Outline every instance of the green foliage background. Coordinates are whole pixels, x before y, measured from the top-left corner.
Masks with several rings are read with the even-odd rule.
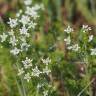
[[[58,95],[51,95],[54,96],[77,96],[77,95],[86,85],[87,80],[86,82],[87,77],[85,78],[79,77],[80,73],[77,69],[78,63],[74,62],[76,61],[80,62],[80,58],[78,58],[77,54],[72,53],[68,53],[65,48],[64,45],[63,38],[64,40],[64,29],[68,24],[73,26],[75,29],[79,30],[80,26],[83,24],[87,24],[93,27],[93,29],[96,23],[96,0],[33,0],[33,2],[39,2],[44,4],[45,6],[45,11],[41,15],[40,22],[39,20],[40,29],[35,32],[33,37],[35,38],[33,44],[34,52],[32,53],[36,54],[36,57],[34,57],[38,60],[40,56],[43,56],[46,52],[46,55],[50,56],[52,60],[52,68],[53,72],[54,83],[56,87],[56,93],[57,91]],[[22,90],[18,89],[21,87],[18,85],[22,83],[18,82],[20,83],[17,82],[18,79],[16,73],[15,67],[13,63],[14,62],[14,58],[10,55],[8,48],[8,44],[7,46],[6,44],[4,48],[1,44],[0,47],[0,96],[27,96],[23,94],[21,94]],[[8,4],[10,8],[3,14],[3,18],[1,15],[2,20],[1,18],[0,22],[0,34],[5,31],[8,27],[7,23],[9,16],[13,16],[13,18],[15,14],[18,9],[23,8],[22,1],[23,0],[18,0],[14,2],[14,0],[11,0],[9,3],[9,0],[4,0],[3,2],[7,2],[5,3]],[[93,65],[92,73],[92,77],[96,78],[96,63],[95,59],[90,58],[91,62],[95,62]],[[35,96],[35,92],[31,92],[31,91],[32,90],[27,90],[28,96]],[[83,96],[89,96],[88,93],[87,89],[82,95]],[[93,33],[95,36],[96,34],[95,29],[94,28]],[[34,86],[30,86],[30,88],[29,89],[33,88],[34,90]],[[77,32],[76,33],[75,31],[74,36],[76,36]],[[1,0],[0,4],[2,4],[2,2],[2,0]],[[94,89],[95,91],[96,93],[96,89]],[[5,5],[4,9],[6,7]],[[25,85],[25,86],[29,87],[26,85]],[[22,88],[23,90],[23,85]],[[92,95],[95,96],[96,96],[96,95]]]

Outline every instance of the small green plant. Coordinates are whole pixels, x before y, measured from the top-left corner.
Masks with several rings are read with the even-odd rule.
[[[19,90],[21,96],[30,96],[32,95],[39,96],[39,94],[46,96],[48,95],[48,91],[47,89],[51,90],[51,85],[49,85],[49,83],[46,77],[48,76],[51,71],[49,67],[50,62],[51,64],[51,59],[47,58],[43,58],[43,56],[39,58],[39,60],[29,55],[33,54],[34,57],[34,53],[31,51],[34,51],[34,48],[32,48],[33,44],[32,42],[33,40],[34,30],[37,28],[40,15],[40,11],[44,9],[44,8],[43,4],[37,4],[33,5],[32,2],[32,0],[25,0],[24,2],[25,6],[24,10],[21,10],[17,13],[15,18],[9,18],[9,22],[8,23],[10,27],[9,32],[2,33],[2,35],[0,35],[0,40],[2,44],[8,45],[9,48],[15,62],[15,69],[18,70],[17,73],[19,80],[17,78],[17,82]],[[29,89],[28,86],[30,84]],[[27,90],[26,89],[27,87],[28,89]],[[31,90],[30,88],[31,87]],[[31,92],[33,93],[30,93]]]
[[[76,35],[75,38],[73,35],[75,34],[73,33],[74,31],[69,25],[68,28],[64,30],[66,32],[65,37],[67,34],[67,38],[65,39],[64,40],[66,44],[67,50],[71,51],[71,52],[76,54],[77,58],[77,62],[78,60],[80,64],[80,61],[82,65],[83,63],[83,67],[81,67],[81,71],[85,71],[85,73],[80,75],[84,76],[83,77],[84,82],[86,83],[85,86],[77,96],[82,96],[82,94],[86,92],[87,95],[92,96],[93,96],[92,93],[92,84],[94,81],[94,79],[92,79],[92,71],[93,69],[92,60],[95,59],[96,53],[96,49],[94,45],[95,45],[95,44],[94,40],[96,39],[92,33],[89,31],[92,31],[91,27],[90,27],[87,25],[83,25],[81,29]]]

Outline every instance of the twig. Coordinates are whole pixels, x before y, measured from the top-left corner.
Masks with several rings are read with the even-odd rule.
[[[89,84],[76,96],[81,96],[82,93],[88,88],[91,83],[92,85],[92,83],[94,80],[94,79],[90,81],[92,82],[89,82]]]

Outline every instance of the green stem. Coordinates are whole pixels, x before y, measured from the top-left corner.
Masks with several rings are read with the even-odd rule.
[[[77,96],[81,96],[84,91],[93,83],[94,79],[90,81],[87,86],[83,89],[82,90]],[[91,96],[91,95],[90,94],[90,96]]]
[[[26,95],[25,87],[24,87],[24,81],[23,80],[22,77],[20,77],[21,85],[19,85],[18,80],[17,83],[19,85],[19,89],[21,89],[19,90],[20,93],[22,92],[22,95],[21,96],[28,96]],[[19,69],[19,66],[18,66],[18,59],[17,59],[17,63],[16,63],[17,69]],[[21,86],[21,87],[20,87]],[[21,90],[21,91],[20,90]]]

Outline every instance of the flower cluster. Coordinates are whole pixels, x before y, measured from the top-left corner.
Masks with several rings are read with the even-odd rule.
[[[92,30],[91,27],[88,26],[88,25],[84,25],[83,24],[82,29],[84,33],[89,31]]]
[[[44,69],[43,67],[43,73],[46,73],[47,75],[52,71],[48,68],[48,64],[52,63],[51,62],[51,58],[50,60],[49,57],[46,59],[42,59],[43,64],[47,65],[45,67]]]
[[[25,11],[21,10],[17,13],[15,18],[9,18],[9,22],[8,23],[10,27],[11,30],[8,32],[4,33],[1,35],[0,36],[0,40],[2,43],[6,41],[8,42],[11,47],[10,53],[16,56],[17,55],[21,52],[29,51],[28,50],[29,48],[32,44],[29,43],[27,39],[30,37],[31,39],[32,32],[31,34],[30,30],[35,30],[38,20],[39,16],[40,18],[39,14],[39,10],[45,9],[44,8],[42,4],[35,4],[35,5],[31,7],[30,5],[32,5],[32,0],[24,0],[24,2],[25,6],[26,4]]]
[[[68,24],[68,26],[64,31],[69,34],[69,33],[73,32],[73,28],[71,28]]]
[[[81,47],[80,42],[76,42],[76,43],[75,45],[72,41],[72,34],[70,34],[74,31],[73,30],[69,25],[64,31],[66,32],[67,36],[68,37],[64,39],[64,41],[66,44],[68,50],[71,50],[75,52],[82,52],[82,45]],[[92,30],[91,27],[90,27],[87,25],[83,25],[81,29],[82,33],[83,34],[81,38],[82,38],[82,41],[84,44],[83,47],[88,45],[89,44],[93,41],[94,37],[91,33],[91,35],[87,35],[90,34],[88,32]],[[96,48],[91,48],[87,50],[91,51],[90,52],[90,55],[96,55]],[[86,38],[87,42],[84,43],[84,42],[83,38]],[[78,39],[77,41],[79,41]],[[78,38],[79,40],[79,37]],[[85,45],[85,43],[86,43],[86,44]]]
[[[44,79],[45,81],[46,77],[44,78],[45,74],[47,77],[51,71],[49,67],[49,63],[51,63],[51,59],[47,58],[48,59],[41,59],[42,63],[43,61],[44,66],[42,67],[38,66],[37,64],[33,64],[33,61],[35,60],[32,59],[26,54],[30,47],[31,49],[32,43],[30,39],[32,39],[32,30],[33,32],[36,28],[37,29],[38,22],[40,15],[40,10],[44,10],[44,8],[43,4],[37,4],[33,5],[32,2],[32,0],[24,0],[25,7],[24,9],[26,10],[20,10],[18,11],[20,12],[16,13],[16,17],[14,18],[9,18],[8,26],[10,26],[10,30],[9,31],[5,33],[5,32],[1,35],[0,36],[0,41],[2,44],[7,42],[7,44],[9,44],[10,49],[10,53],[14,56],[17,61],[17,62],[14,63],[19,65],[17,66],[18,72],[18,76],[22,76],[25,81],[29,82],[32,81],[30,80],[34,78],[41,79],[39,80],[38,80],[38,88],[39,90],[39,88],[44,86],[44,84],[43,84],[39,86],[39,83],[42,78],[42,80]],[[45,96],[49,95],[48,94],[48,90],[43,90],[45,91],[41,93]],[[25,56],[22,56],[21,54],[25,53]],[[21,58],[26,58],[22,60],[21,59]]]
[[[41,91],[40,89],[43,89],[43,92],[42,92],[43,96],[48,96],[49,90],[46,90],[45,86],[47,85],[47,87],[51,88],[52,86],[53,85],[48,86],[49,84],[49,83],[46,77],[51,73],[50,64],[51,64],[51,60],[48,56],[48,58],[43,58],[37,61],[36,61],[27,54],[29,48],[32,48],[32,42],[30,42],[32,38],[32,31],[34,31],[35,30],[37,25],[38,25],[38,20],[40,16],[39,11],[44,9],[44,6],[41,4],[37,4],[33,5],[32,2],[32,0],[24,0],[25,7],[25,11],[21,10],[17,13],[15,18],[9,18],[8,26],[10,26],[10,30],[7,32],[1,34],[3,35],[0,35],[0,41],[2,44],[8,42],[6,43],[10,45],[10,52],[15,58],[18,62],[14,62],[20,66],[17,66],[18,73],[18,77],[22,77],[25,82],[27,81],[28,84],[34,80],[32,79],[36,79],[37,82],[38,80],[36,87],[35,85],[37,92]],[[84,52],[86,51],[90,52],[90,55],[96,55],[96,48],[90,47],[88,47],[88,50],[86,50],[88,44],[89,44],[93,41],[94,37],[93,35],[85,34],[92,30],[88,25],[83,25],[81,29],[83,35],[79,38],[78,36],[78,39],[82,38],[83,43],[81,45],[81,41],[79,40],[78,40],[77,39],[75,44],[72,40],[73,39],[72,35],[72,32],[75,30],[69,26],[64,30],[65,33],[67,37],[64,40],[64,41],[66,44],[67,49],[72,51],[73,52]],[[41,61],[42,63],[43,64],[38,64],[38,61]],[[25,53],[23,57],[22,54],[19,53]],[[46,83],[42,83],[43,79]],[[21,59],[22,57],[22,61]]]
[[[33,60],[28,58],[27,56],[26,59],[22,61],[21,60],[22,66],[22,67],[18,69],[18,76],[22,76],[25,81],[29,82],[33,79],[32,78],[36,77],[38,79],[47,79],[43,76],[46,74],[48,76],[51,71],[48,65],[51,63],[51,59],[49,59],[49,57],[46,59],[41,59],[41,60],[43,63],[45,67],[41,68],[37,68],[39,67],[35,64],[35,65],[34,67],[32,63],[33,61]],[[38,84],[37,85],[36,90],[39,92],[41,88],[45,87],[46,85],[46,83],[48,88],[49,83],[48,85],[47,83],[49,82],[43,83],[39,83],[42,81],[38,80]],[[44,96],[48,96],[48,90],[43,90],[43,94]]]
[[[21,76],[19,75],[24,75],[24,79],[26,79],[28,83],[31,79],[31,77],[40,77],[40,74],[47,74],[48,75],[51,71],[48,66],[49,64],[50,62],[51,64],[51,59],[50,61],[49,57],[46,59],[42,59],[43,64],[45,64],[45,69],[44,67],[41,71],[36,64],[35,68],[34,66],[33,68],[32,61],[34,61],[28,58],[27,56],[26,59],[20,62],[22,63],[23,67],[18,69],[18,75]],[[30,72],[30,70],[31,70],[31,71]],[[26,72],[27,72],[27,73],[26,74]]]
[[[78,44],[75,44],[71,45],[72,41],[71,43],[71,34],[73,31],[73,27],[72,29],[69,25],[64,31],[67,33],[68,37],[64,39],[65,43],[66,41],[67,49],[70,50],[77,52],[79,49],[80,48]]]

